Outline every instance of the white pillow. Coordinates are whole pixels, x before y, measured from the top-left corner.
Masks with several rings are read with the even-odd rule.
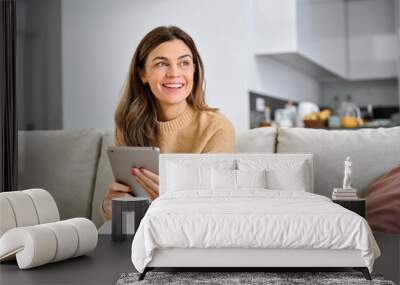
[[[192,189],[211,189],[212,186],[211,181],[211,167],[203,166],[198,166],[170,163],[168,164],[167,191],[182,191]]]
[[[223,189],[236,190],[236,170],[226,169],[217,169],[213,167],[212,170],[212,189],[216,190],[221,189]]]
[[[266,169],[262,169],[264,170],[236,170],[237,182],[237,188],[267,188],[267,173]]]
[[[213,190],[236,190],[242,188],[267,188],[267,178],[265,169],[261,170],[236,170],[222,169],[218,169],[212,168],[212,180]]]
[[[273,168],[268,170],[267,174],[268,186],[269,189],[278,190],[304,191],[306,191],[305,166],[304,160],[300,162],[298,161],[293,161],[289,163],[282,163]]]
[[[267,179],[267,186],[266,188],[274,190],[306,191],[307,187],[306,172],[306,166],[304,160],[297,160],[281,159],[269,160],[259,159],[249,160],[238,160],[238,168],[241,170],[253,171],[266,169]]]

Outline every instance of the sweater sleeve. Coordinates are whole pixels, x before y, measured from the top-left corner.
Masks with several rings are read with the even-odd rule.
[[[202,152],[203,153],[234,153],[235,135],[235,131],[232,125],[229,121],[225,121],[210,138],[207,142]]]

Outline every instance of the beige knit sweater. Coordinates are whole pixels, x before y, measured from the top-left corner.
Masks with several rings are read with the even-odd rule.
[[[192,107],[188,106],[185,111],[176,118],[166,122],[157,122],[158,132],[158,136],[157,140],[161,153],[234,153],[235,132],[233,126],[227,118],[219,112],[209,111],[195,111]],[[119,131],[117,129],[115,140],[116,145],[125,145]]]
[[[161,153],[234,153],[235,132],[233,126],[227,118],[219,112],[209,111],[195,111],[192,107],[188,106],[185,111],[176,118],[166,122],[157,122],[158,131],[158,143]],[[120,132],[116,129],[115,142],[116,145],[125,145]],[[105,213],[101,203],[100,208],[101,214],[105,220],[112,218]]]

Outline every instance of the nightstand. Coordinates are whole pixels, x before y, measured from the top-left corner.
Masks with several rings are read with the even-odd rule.
[[[366,203],[365,199],[361,199],[345,200],[340,200],[332,199],[333,202],[338,204],[347,209],[352,211],[356,213],[362,217],[365,218],[366,208]]]
[[[113,241],[122,241],[126,239],[128,234],[134,234],[138,227],[148,208],[150,203],[147,198],[139,197],[124,197],[120,198],[112,198],[112,227],[111,236]],[[133,221],[128,218],[132,218],[132,213],[134,218]],[[135,229],[130,229],[133,225]]]

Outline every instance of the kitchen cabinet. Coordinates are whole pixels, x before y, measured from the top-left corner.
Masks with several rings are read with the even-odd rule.
[[[348,79],[353,80],[383,79],[392,78],[396,78],[398,74],[397,67],[399,38],[396,33],[395,4],[395,0],[365,0],[361,1],[348,1],[348,40],[349,62],[349,70]]]
[[[345,0],[287,0],[283,1],[269,0],[256,0],[254,4],[256,41],[255,42],[255,53],[259,56],[268,55],[295,67],[317,77],[329,76],[333,75],[343,77],[347,76],[346,17],[346,5]]]
[[[346,25],[345,17],[346,5],[344,0],[298,0],[297,14],[298,18],[298,35],[299,51],[307,57],[323,67],[343,77],[347,75]]]
[[[334,78],[340,78],[348,80],[360,80],[389,79],[398,77],[398,64],[400,40],[396,30],[397,25],[395,16],[398,3],[394,0],[287,0],[283,1],[269,0],[254,0],[255,28],[255,55],[260,56],[269,56],[309,74],[319,79]]]

